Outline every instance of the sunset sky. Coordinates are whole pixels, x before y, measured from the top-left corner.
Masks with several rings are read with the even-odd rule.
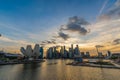
[[[86,50],[92,50],[94,46],[99,45],[103,45],[102,49],[105,50],[110,50],[114,52],[120,52],[120,0],[0,0],[0,34],[2,35],[0,38],[0,50],[4,49],[5,51],[10,52],[19,52],[20,47],[26,47],[26,45],[33,45],[33,46],[37,43],[46,48],[52,46],[64,46],[62,45],[70,46],[70,44],[79,44],[80,48],[82,48]]]

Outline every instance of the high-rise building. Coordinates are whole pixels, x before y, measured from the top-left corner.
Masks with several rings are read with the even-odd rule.
[[[51,59],[53,58],[53,48],[51,46],[48,50],[48,58]]]
[[[73,44],[71,44],[71,45],[72,57],[74,57],[74,53]]]
[[[78,46],[77,44],[74,50],[74,55],[79,55],[80,57],[80,51]]]
[[[60,53],[61,57],[64,57],[64,50],[63,46],[61,46]]]
[[[73,58],[72,48],[69,48],[69,58]]]
[[[100,53],[99,51],[98,56],[98,57],[102,57],[103,56],[101,51]]]
[[[86,52],[86,57],[90,57],[90,53],[88,52]]]
[[[85,57],[85,53],[83,52],[79,52],[81,53],[81,57]]]
[[[43,47],[40,47],[40,57],[42,60],[44,51]]]
[[[112,56],[111,51],[107,51],[107,56],[111,56],[110,57]]]
[[[69,57],[67,55],[68,53],[66,49],[65,50],[65,45],[64,48],[64,58],[65,58]]]

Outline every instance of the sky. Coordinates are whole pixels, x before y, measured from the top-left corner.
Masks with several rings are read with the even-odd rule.
[[[26,45],[30,45],[34,46],[35,44],[39,44],[44,47],[47,48],[51,46],[64,46],[62,45],[70,46],[70,44],[79,44],[80,47],[85,49],[87,50],[91,49],[97,45],[102,45],[104,50],[110,50],[115,52],[119,52],[120,50],[120,0],[0,0],[0,35],[1,33],[0,42],[0,50],[4,50],[10,52],[19,52],[20,47],[26,47]]]

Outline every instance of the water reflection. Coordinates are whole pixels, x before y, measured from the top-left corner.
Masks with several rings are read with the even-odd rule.
[[[38,73],[39,67],[42,65],[38,64],[23,64],[21,68],[21,70],[20,68],[18,73],[17,74],[19,75],[16,76],[17,80],[37,80],[38,76]]]
[[[118,80],[120,78],[119,74],[120,76],[120,71],[119,69],[115,69],[99,68],[88,67],[76,66],[70,66],[65,64],[68,62],[72,62],[69,60],[46,60],[46,62],[35,64],[24,64],[8,65],[0,66],[0,80]],[[51,63],[56,63],[58,64],[47,65]]]

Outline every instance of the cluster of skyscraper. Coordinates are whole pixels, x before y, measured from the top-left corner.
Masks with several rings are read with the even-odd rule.
[[[32,59],[42,59],[43,57],[43,47],[40,47],[39,44],[36,44],[33,50],[31,46],[32,45],[27,45],[26,49],[23,48],[25,47],[21,47],[20,51],[24,54],[25,58]]]
[[[84,52],[82,52],[80,53],[79,47],[77,44],[75,48],[73,48],[73,44],[72,43],[71,48],[70,47],[68,51],[67,51],[65,46],[61,46],[61,48],[59,52],[56,48],[57,47],[50,47],[47,51],[47,55],[45,56],[49,59],[54,59],[63,58],[68,59],[66,58],[71,59],[77,56],[78,57],[84,57],[85,56]],[[89,52],[87,52],[86,55],[89,56],[90,56]]]

